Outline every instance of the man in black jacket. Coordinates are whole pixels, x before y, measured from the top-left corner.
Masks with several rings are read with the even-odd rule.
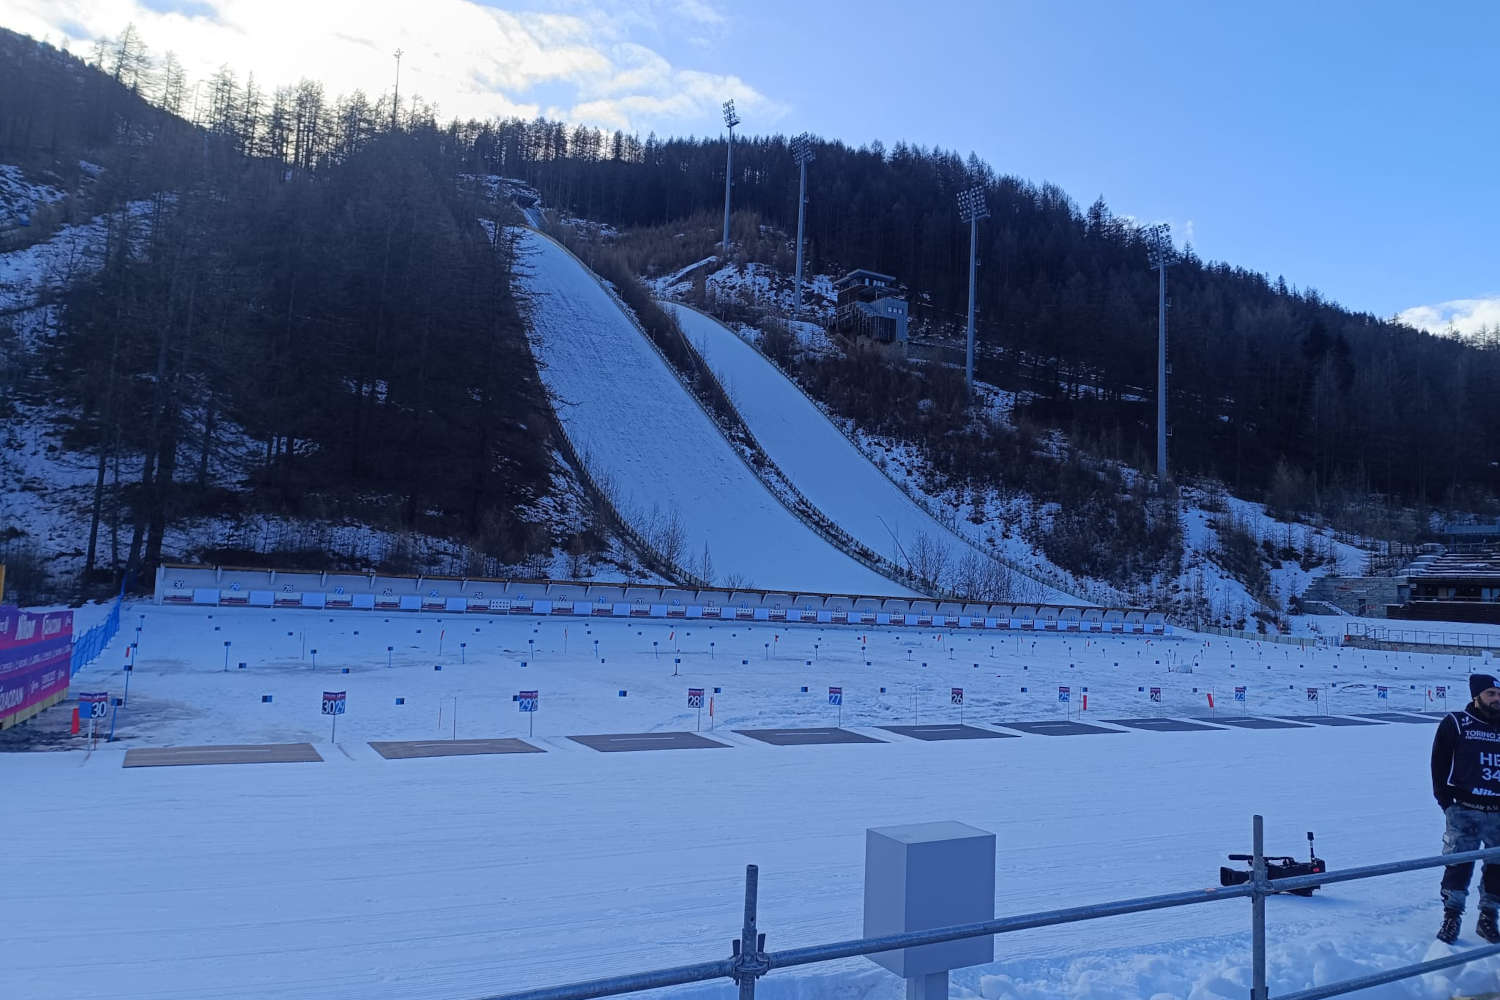
[[[1440,722],[1434,742],[1431,761],[1433,792],[1445,815],[1444,855],[1500,846],[1500,681],[1490,674],[1474,674],[1468,679],[1473,700],[1462,710],[1451,713]],[[1471,862],[1447,866],[1440,885],[1445,914],[1437,938],[1451,945],[1457,938],[1474,866]],[[1500,943],[1497,909],[1500,905],[1500,862],[1486,862],[1483,866],[1480,888],[1480,915],[1475,932],[1488,943]]]

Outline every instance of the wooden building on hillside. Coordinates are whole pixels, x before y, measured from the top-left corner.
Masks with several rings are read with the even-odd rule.
[[[894,277],[863,269],[857,269],[836,282],[837,300],[832,331],[851,337],[865,337],[880,341],[905,345],[908,339],[908,305]]]

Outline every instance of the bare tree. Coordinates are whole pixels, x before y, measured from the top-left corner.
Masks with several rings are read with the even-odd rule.
[[[950,557],[950,553],[946,545],[930,536],[925,532],[919,532],[909,550],[913,571],[921,578],[935,587],[941,587],[947,575]]]
[[[680,507],[674,502],[671,506],[661,526],[658,548],[667,563],[679,567],[686,556],[687,540],[687,531],[682,518]]]
[[[950,586],[959,596],[974,600],[988,599],[982,594],[984,563],[991,562],[971,547],[966,547],[954,567]]]
[[[581,525],[569,539],[567,550],[570,579],[577,580],[582,579],[586,564],[587,549]]]
[[[981,569],[978,595],[980,599],[989,602],[1007,602],[1013,600],[1015,595],[1015,572],[1009,566],[994,559],[986,559]]]
[[[175,53],[169,50],[165,54],[157,77],[156,104],[172,116],[181,116],[185,108],[187,74]]]
[[[150,70],[151,58],[138,29],[131,22],[111,44],[109,51],[104,56],[109,61],[105,69],[117,82],[134,91],[138,91]]]

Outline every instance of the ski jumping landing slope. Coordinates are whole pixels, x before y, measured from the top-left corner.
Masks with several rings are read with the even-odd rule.
[[[855,447],[819,409],[767,359],[728,328],[703,313],[678,304],[663,302],[677,317],[690,342],[698,348],[730,393],[741,415],[766,452],[816,508],[859,541],[901,565],[920,534],[948,548],[951,564],[969,551],[987,563],[993,560],[984,552],[957,537],[918,506]],[[1078,605],[1079,600],[1039,583],[1030,599]]]
[[[676,513],[683,530],[680,565],[719,584],[730,574],[739,574],[747,586],[779,590],[898,596],[913,594],[832,546],[788,510],[753,473],[595,277],[555,242],[533,231],[522,232],[523,286],[531,296],[532,343],[565,432],[596,478],[611,479],[622,517],[648,536],[653,510],[659,522]],[[712,573],[701,572],[705,546],[712,561]]]

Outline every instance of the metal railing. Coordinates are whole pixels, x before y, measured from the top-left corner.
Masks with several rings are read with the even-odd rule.
[[[1264,855],[1263,818],[1253,816],[1253,844],[1251,879],[1242,885],[1194,890],[1019,915],[954,926],[770,952],[764,951],[765,937],[757,928],[758,867],[747,865],[743,926],[729,958],[565,985],[489,996],[482,1000],[586,1000],[727,978],[737,983],[740,1000],[754,1000],[756,980],[772,971],[903,949],[1142,912],[1244,898],[1251,899],[1252,973],[1250,1000],[1270,1000],[1267,976],[1265,900],[1269,895],[1462,863],[1500,861],[1500,847],[1271,880]],[[1331,984],[1278,995],[1275,1000],[1321,1000],[1500,955],[1500,945],[1491,945]]]
[[[1268,642],[1295,645],[1305,648],[1316,643],[1315,638],[1284,635],[1273,633],[1261,633],[1231,629],[1201,623],[1184,627],[1192,631],[1258,642]]]
[[[1500,635],[1446,630],[1403,629],[1368,625],[1357,621],[1345,625],[1345,634],[1392,646],[1407,645],[1451,646],[1468,649],[1500,649]]]

